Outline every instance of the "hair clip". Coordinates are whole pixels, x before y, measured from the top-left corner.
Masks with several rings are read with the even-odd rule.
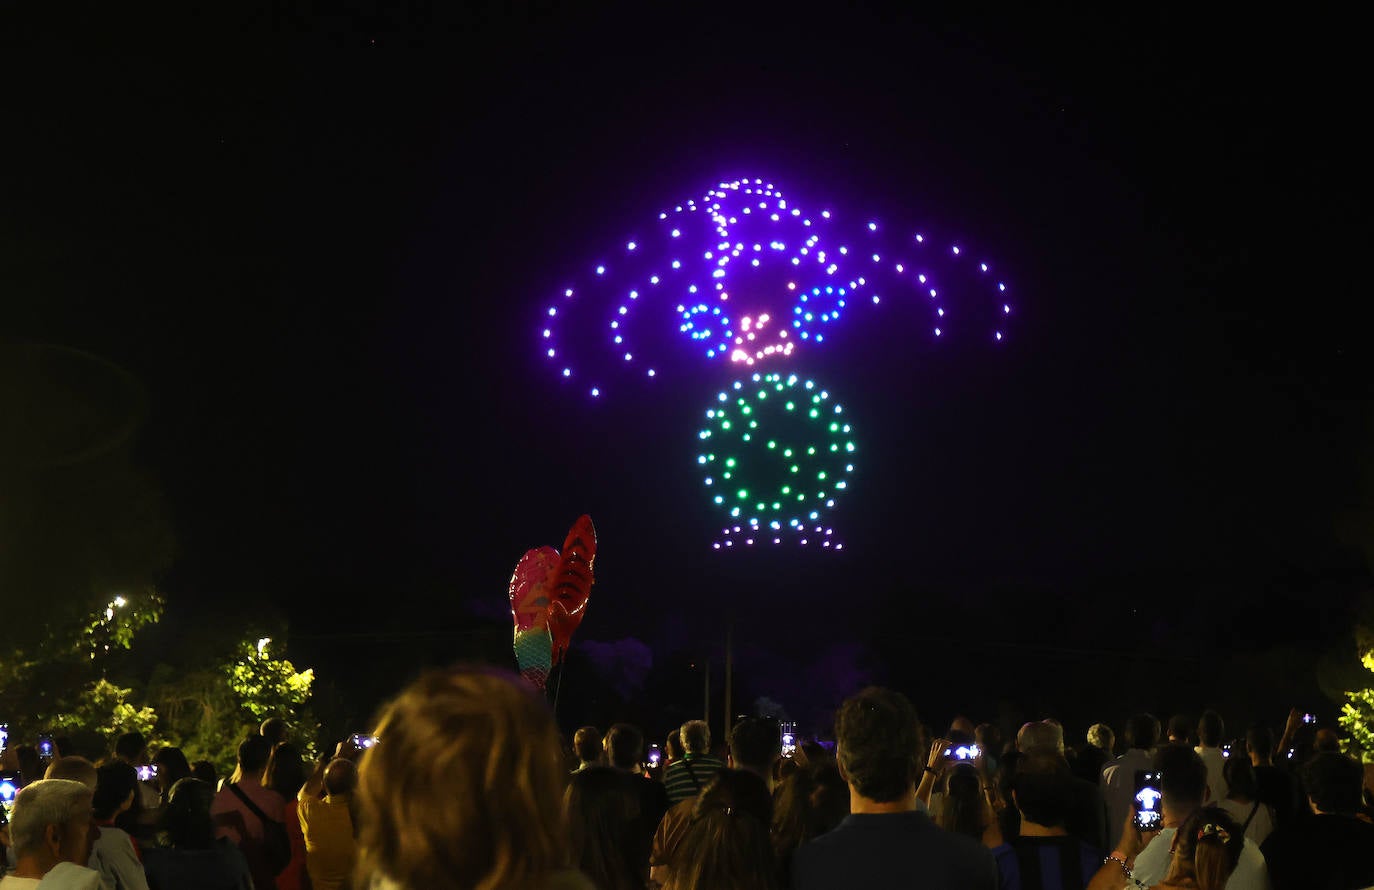
[[[1219,837],[1224,844],[1230,842],[1230,833],[1224,828],[1214,823],[1206,823],[1198,830],[1197,839],[1200,840],[1206,837]]]
[[[730,806],[726,806],[723,811],[727,816],[734,814],[734,807]]]

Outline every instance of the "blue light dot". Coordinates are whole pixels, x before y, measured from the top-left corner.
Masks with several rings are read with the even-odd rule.
[[[596,267],[596,274],[600,275],[604,274],[605,270],[604,266],[600,265]]]

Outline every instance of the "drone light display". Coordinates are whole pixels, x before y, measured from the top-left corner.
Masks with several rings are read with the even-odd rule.
[[[860,307],[903,313],[903,323],[937,338],[970,333],[1003,343],[1012,311],[1003,282],[956,244],[938,246],[922,232],[894,228],[869,219],[847,227],[830,208],[806,212],[771,183],[755,178],[721,182],[705,194],[663,210],[647,231],[627,238],[621,251],[590,264],[586,280],[566,287],[545,312],[540,345],[559,378],[600,399],[627,373],[660,382],[664,371],[695,363],[727,369],[735,377],[703,411],[697,462],[708,496],[726,523],[713,547],[785,542],[843,550],[825,518],[849,487],[857,446],[843,406],[816,381],[799,374],[809,350],[823,348],[829,334]],[[606,314],[600,331],[565,327],[569,316],[586,308]],[[912,308],[927,321],[911,321]]]

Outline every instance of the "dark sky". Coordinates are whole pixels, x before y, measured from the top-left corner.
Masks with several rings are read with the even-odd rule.
[[[660,659],[717,645],[725,606],[734,605],[744,646],[761,663],[786,664],[852,641],[880,676],[894,676],[913,645],[952,663],[996,660],[984,649],[947,650],[950,635],[1011,647],[1035,644],[1090,652],[1217,651],[1334,640],[1368,569],[1344,532],[1369,504],[1371,316],[1357,267],[1354,74],[1336,22],[1039,19],[953,26],[836,5],[786,14],[540,13],[525,5],[446,16],[436,4],[361,4],[327,15],[285,2],[256,15],[102,23],[55,47],[49,21],[11,28],[3,187],[0,215],[0,337],[70,345],[106,356],[142,379],[153,405],[138,457],[169,497],[180,549],[164,588],[183,607],[232,595],[275,602],[289,616],[302,658],[403,675],[416,649],[440,659],[476,619],[502,620],[507,577],[525,548],[559,543],[574,517],[590,512],[601,534],[600,572],[582,639],[646,639]],[[660,205],[750,170],[820,199],[944,229],[983,246],[1018,284],[1018,337],[999,350],[982,343],[937,344],[883,328],[822,360],[864,420],[865,465],[845,510],[848,554],[715,554],[705,547],[714,526],[691,464],[696,407],[713,389],[685,375],[657,394],[595,404],[548,375],[538,356],[539,314],[556,287]],[[1330,605],[1303,621],[1286,621],[1317,593]]]

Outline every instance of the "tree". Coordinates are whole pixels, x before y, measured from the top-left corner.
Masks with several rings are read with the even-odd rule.
[[[1347,692],[1339,722],[1350,735],[1350,753],[1360,757],[1365,763],[1374,763],[1374,686]],[[1357,628],[1356,634],[1361,663],[1369,672],[1374,673],[1374,631],[1364,626]]]

